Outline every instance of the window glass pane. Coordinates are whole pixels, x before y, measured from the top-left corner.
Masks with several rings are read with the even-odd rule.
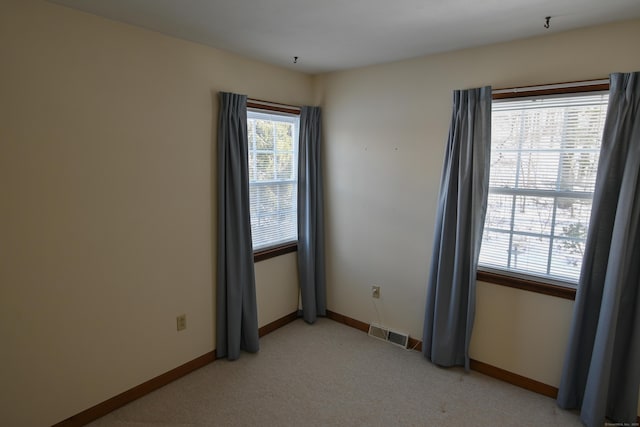
[[[563,190],[572,191],[593,192],[597,170],[599,155],[599,150],[583,149],[576,149],[575,151],[562,153],[561,162],[561,171],[559,179],[559,187]]]
[[[558,168],[560,153],[556,151],[524,151],[520,153],[516,179],[516,187],[526,189],[534,189],[553,190],[557,188],[558,172]]]
[[[554,199],[546,197],[536,197],[516,196],[515,200],[514,219],[514,231],[526,232],[546,235],[550,235],[553,219]]]
[[[272,150],[274,143],[274,126],[272,122],[268,120],[255,120],[256,136],[256,148],[259,150]]]
[[[287,123],[278,122],[276,124],[277,140],[276,138],[277,148],[280,151],[293,151],[293,124]]]
[[[277,195],[272,185],[261,185],[259,186],[253,186],[257,190],[258,198],[258,208],[257,212],[260,217],[275,213],[277,210]]]
[[[551,262],[551,274],[558,277],[573,281],[577,281],[579,277],[583,254],[584,246],[584,240],[554,239],[553,252]]]
[[[296,211],[297,201],[295,197],[297,193],[297,183],[284,183],[280,185],[280,205],[281,211]]]
[[[274,167],[274,154],[271,152],[256,152],[256,175],[254,179],[257,181],[270,181],[274,179],[275,172]]]
[[[549,249],[549,239],[545,238],[514,234],[510,254],[510,268],[526,273],[537,275],[546,275],[547,271],[547,265]]]
[[[485,228],[508,230],[512,229],[511,228],[512,210],[513,208],[515,196],[510,195],[492,194],[488,194],[488,205],[485,222]]]
[[[510,236],[508,233],[485,230],[483,235],[482,248],[479,259],[479,264],[481,265],[505,269],[508,268],[509,254],[509,244]]]
[[[294,163],[293,154],[290,152],[285,152],[283,153],[278,153],[276,160],[277,165],[276,178],[280,180],[285,179],[292,179],[295,172],[293,168]]]
[[[558,198],[557,203],[556,218],[555,235],[559,236],[585,239],[590,218],[591,204],[591,199]]]
[[[600,92],[572,95],[559,95],[494,101],[492,109],[492,137],[490,183],[485,229],[479,261],[480,265],[577,284],[590,216],[591,204],[596,178],[600,147],[609,94]]]
[[[490,176],[490,187],[497,188],[514,188],[516,180],[518,159],[518,153],[510,151],[501,151],[495,148],[492,139],[491,167]]]

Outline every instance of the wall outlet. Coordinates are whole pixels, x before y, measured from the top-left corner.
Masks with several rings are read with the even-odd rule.
[[[186,320],[186,314],[183,314],[178,316],[177,317],[176,319],[177,331],[180,331],[186,329],[187,325]]]
[[[380,286],[377,286],[375,285],[371,287],[371,290],[372,298],[380,299]]]

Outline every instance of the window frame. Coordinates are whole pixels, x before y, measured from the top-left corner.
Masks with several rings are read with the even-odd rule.
[[[253,251],[254,263],[297,251],[298,242],[296,240],[258,249]],[[300,116],[300,108],[298,107],[281,104],[255,99],[247,99],[247,109],[260,110],[267,112],[276,112],[291,114]]]
[[[575,300],[577,287],[566,284],[540,281],[531,276],[523,277],[517,274],[502,270],[495,270],[488,267],[478,267],[476,274],[476,280],[489,283],[533,292],[571,300]],[[563,83],[538,86],[528,86],[493,90],[492,100],[564,94],[579,94],[587,92],[600,92],[609,90],[609,79],[600,79],[595,81],[584,81]]]

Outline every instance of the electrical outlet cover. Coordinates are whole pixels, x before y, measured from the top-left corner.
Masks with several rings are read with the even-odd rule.
[[[177,329],[179,331],[186,329],[186,316],[184,313],[183,315],[179,315],[176,319]]]

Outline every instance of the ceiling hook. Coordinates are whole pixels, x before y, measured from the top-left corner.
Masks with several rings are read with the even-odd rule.
[[[546,18],[545,16],[545,21],[544,28],[549,29],[550,27],[550,22],[551,16],[547,16]]]
[[[298,56],[294,56],[294,60],[293,63],[296,64],[297,64],[298,58]]]

